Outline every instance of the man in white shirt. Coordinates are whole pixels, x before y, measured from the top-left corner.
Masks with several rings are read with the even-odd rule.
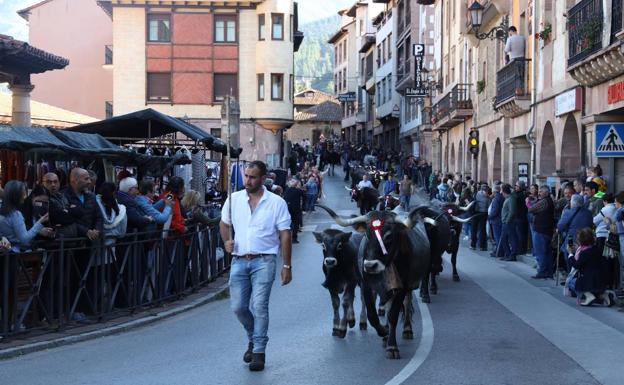
[[[281,197],[266,190],[264,186],[267,176],[267,166],[261,161],[250,162],[244,172],[245,190],[233,193],[223,206],[220,232],[226,251],[232,254],[233,258],[230,273],[229,285],[232,309],[245,329],[249,339],[248,348],[243,357],[244,362],[249,363],[250,371],[260,371],[264,369],[269,317],[268,311],[270,291],[275,277],[278,251],[280,247],[284,263],[281,272],[282,285],[287,285],[292,280],[291,265],[291,219],[286,202]],[[231,228],[233,224],[235,235],[231,241]],[[232,204],[231,219],[229,208]]]
[[[368,174],[364,174],[361,181],[357,184],[357,189],[360,190],[361,190],[366,187],[373,188],[374,188],[373,185],[369,179],[368,181]]]
[[[509,62],[513,61],[517,59],[525,59],[526,41],[524,36],[518,34],[516,27],[512,26],[509,29],[509,36],[506,42],[505,48],[505,52],[509,57]]]

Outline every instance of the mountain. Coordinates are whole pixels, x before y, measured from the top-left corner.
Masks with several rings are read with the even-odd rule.
[[[303,24],[311,23],[318,20],[337,15],[337,12],[341,9],[347,8],[356,3],[356,0],[296,0],[298,4],[299,13],[298,11],[300,25]]]
[[[304,39],[302,44],[295,56],[295,66],[296,88],[297,92],[309,87],[323,91],[333,93],[333,65],[334,55],[332,46],[326,42],[338,29],[340,24],[340,17],[336,15],[309,23],[301,25],[299,29],[304,32]]]

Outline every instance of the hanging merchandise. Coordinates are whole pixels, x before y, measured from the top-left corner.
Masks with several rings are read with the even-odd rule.
[[[203,201],[206,191],[206,185],[204,181],[207,175],[205,161],[205,151],[201,150],[191,155],[192,159],[192,173],[191,188],[194,190],[199,192],[202,200]]]
[[[190,151],[188,150],[186,146],[182,146],[175,154],[177,156],[181,156],[188,157],[189,161],[189,164],[179,165],[174,166],[174,175],[180,177],[184,180],[185,184],[185,188],[187,191],[191,189],[191,181],[193,177],[192,159]]]

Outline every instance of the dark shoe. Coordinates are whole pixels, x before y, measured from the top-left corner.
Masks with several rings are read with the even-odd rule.
[[[514,262],[518,260],[514,257],[505,257],[507,258],[503,258],[502,261],[509,262]]]
[[[533,276],[530,277],[533,279],[547,279],[550,278],[544,275],[541,275],[537,274]]]
[[[260,371],[264,370],[265,362],[265,353],[253,353],[252,356],[252,360],[249,366],[249,370],[252,371]]]
[[[493,258],[497,258],[497,255],[493,253],[490,253],[489,256]]]
[[[487,248],[482,248],[479,250],[484,251],[488,251]]]
[[[294,244],[298,244],[300,242],[296,239],[295,239],[291,242]]]
[[[249,342],[247,351],[244,353],[243,360],[245,363],[249,363],[252,362],[253,347],[253,343],[251,342]]]
[[[473,246],[468,247],[472,250],[476,250],[476,248],[477,247]]]

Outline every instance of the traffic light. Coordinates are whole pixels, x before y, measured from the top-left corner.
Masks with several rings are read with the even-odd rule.
[[[468,138],[469,147],[469,151],[475,156],[477,156],[479,151],[479,134],[478,130],[474,129],[472,129],[469,134],[469,140]]]

